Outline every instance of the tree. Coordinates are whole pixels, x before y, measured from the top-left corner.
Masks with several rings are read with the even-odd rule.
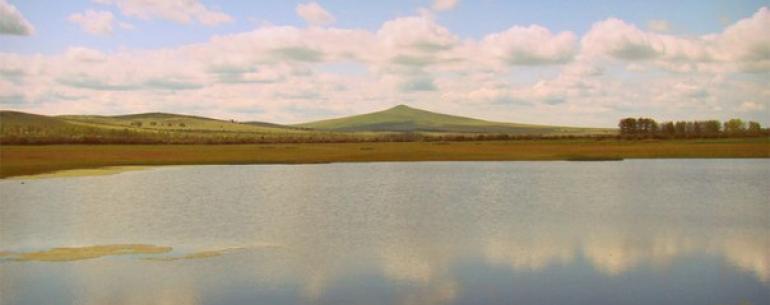
[[[687,135],[687,130],[686,125],[687,125],[685,121],[677,121],[675,124],[675,130],[676,136],[683,137]]]
[[[620,119],[619,126],[620,130],[620,134],[625,136],[628,135],[634,135],[637,133],[638,129],[637,124],[637,120],[634,118],[626,118],[621,120]]]
[[[636,120],[637,124],[637,133],[641,135],[652,136],[656,134],[658,129],[658,125],[656,121],[650,118],[640,118]]]
[[[700,121],[694,121],[693,124],[693,132],[694,136],[698,137],[702,137],[704,128],[703,127],[705,123],[706,122]]]
[[[659,125],[655,120],[651,119],[649,119],[650,121],[649,130],[649,134],[652,136],[656,135],[658,133],[659,129]]]
[[[762,130],[760,123],[759,123],[755,121],[749,121],[748,124],[748,134],[753,136],[757,136],[761,134]]]
[[[707,136],[718,136],[721,130],[721,122],[717,120],[709,120],[704,122],[703,130],[703,134]]]
[[[685,133],[687,137],[697,136],[695,129],[695,122],[691,121],[689,121],[685,123]]]
[[[665,136],[669,137],[673,137],[676,135],[676,131],[675,127],[674,122],[665,122],[661,124],[661,133]]]
[[[740,119],[734,118],[724,123],[724,131],[729,135],[738,135],[743,134],[746,130],[746,123]]]

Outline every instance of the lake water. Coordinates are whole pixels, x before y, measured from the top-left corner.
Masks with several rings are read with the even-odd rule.
[[[0,181],[0,251],[21,253],[46,250],[54,247],[117,244],[148,244],[173,247],[173,252],[157,255],[125,255],[66,262],[17,261],[7,257],[0,260],[0,305],[96,304],[624,304],[770,304],[770,160],[630,160],[619,162],[456,162],[164,167],[109,176]],[[148,261],[148,257],[176,257],[228,248],[217,257]]]

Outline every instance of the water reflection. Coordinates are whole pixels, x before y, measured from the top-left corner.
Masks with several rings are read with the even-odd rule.
[[[120,243],[145,243],[175,247],[173,256],[234,247],[245,249],[200,260],[149,261],[134,257],[111,257],[71,263],[48,263],[0,261],[2,304],[357,304],[449,304],[500,303],[557,304],[577,301],[568,297],[578,290],[586,303],[675,303],[684,304],[752,302],[756,304],[770,302],[770,203],[767,160],[676,161],[672,160],[611,163],[401,163],[288,166],[214,166],[170,168],[108,176],[0,183],[4,205],[0,209],[0,250],[26,251],[57,246]],[[617,295],[632,288],[639,294]]]

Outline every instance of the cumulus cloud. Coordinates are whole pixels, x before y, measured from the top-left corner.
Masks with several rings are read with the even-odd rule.
[[[205,25],[212,26],[232,22],[234,18],[218,10],[207,7],[198,0],[93,0],[94,2],[102,4],[112,4],[117,6],[125,16],[134,17],[142,19],[154,19],[158,18],[184,24],[189,24],[195,22]]]
[[[429,15],[424,14],[420,16],[401,17],[385,22],[376,33],[374,37],[374,45],[369,47],[368,57],[370,64],[379,77],[381,84],[397,92],[415,92],[438,91],[432,75],[440,70],[449,68],[458,63],[465,61],[463,51],[463,42],[446,28],[440,25]]]
[[[436,23],[433,19],[428,16],[414,16],[410,17],[402,17],[391,20],[384,23],[377,33],[379,39],[383,46],[393,49],[393,48],[431,52],[443,50],[450,48],[458,43],[459,39],[446,28]]]
[[[705,39],[712,41],[719,46],[720,55],[727,60],[737,61],[744,70],[756,72],[757,71],[770,71],[770,9],[767,7],[763,7],[751,17],[741,20],[725,29],[720,35],[708,36]]]
[[[27,55],[0,53],[0,87],[10,108],[47,113],[87,111],[92,112],[117,113],[165,110],[205,115],[288,123],[325,118],[334,114],[362,113],[404,103],[419,107],[498,120],[548,124],[570,124],[586,126],[615,126],[617,117],[666,114],[661,120],[743,117],[760,121],[770,99],[767,87],[768,37],[768,10],[764,8],[717,33],[695,37],[679,36],[646,31],[620,19],[600,20],[581,38],[570,32],[557,32],[538,25],[516,26],[475,39],[459,37],[428,14],[400,17],[384,22],[376,31],[314,26],[306,27],[264,25],[247,32],[213,36],[208,41],[171,48],[143,50],[123,49],[111,53],[77,46],[57,55]],[[345,66],[356,66],[356,73],[345,73]],[[564,122],[565,116],[575,121]]]
[[[683,37],[644,31],[620,19],[612,18],[595,23],[581,41],[583,52],[590,56],[602,55],[630,62],[649,61],[665,69],[681,72],[704,70],[723,70],[736,69],[754,72],[770,71],[770,10],[766,7],[762,7],[752,16],[727,27],[724,32],[696,37]]]
[[[5,0],[0,0],[0,34],[13,35],[28,36],[34,34],[34,28],[24,16],[20,12],[17,8],[9,3]]]
[[[673,64],[682,63],[686,64],[710,62],[716,60],[716,48],[712,38],[696,37],[680,37],[644,31],[620,19],[612,18],[594,24],[589,32],[582,38],[581,42],[584,53],[589,56],[604,55],[617,59],[631,62],[659,60],[661,64]]]
[[[459,0],[434,0],[432,7],[434,10],[439,11],[444,11],[453,9],[459,2]]]
[[[78,25],[86,32],[95,35],[111,35],[113,32],[113,24],[115,19],[112,13],[108,11],[100,11],[88,10],[82,13],[76,13],[69,16],[68,20]]]
[[[611,18],[601,22],[595,23],[587,34],[582,38],[582,43],[584,50],[590,54],[605,54],[619,59],[628,60],[645,60],[654,58],[660,55],[657,50],[661,46],[660,41],[656,40],[656,37],[644,32],[636,27],[621,20],[616,18]]]
[[[482,48],[493,56],[510,65],[535,65],[561,63],[567,62],[572,58],[577,50],[576,39],[575,35],[570,32],[563,32],[558,34],[554,34],[544,27],[534,25],[527,27],[512,27],[503,32],[487,35],[482,41]]]
[[[296,8],[296,13],[310,25],[327,25],[331,24],[335,22],[335,17],[327,11],[316,2],[308,2],[310,3],[298,4]]]

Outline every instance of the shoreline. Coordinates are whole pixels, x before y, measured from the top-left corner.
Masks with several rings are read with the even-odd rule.
[[[250,164],[307,164],[355,162],[464,161],[558,161],[597,162],[616,161],[624,159],[706,159],[743,158],[770,158],[770,138],[747,138],[743,139],[711,139],[635,141],[609,140],[598,141],[582,140],[485,141],[481,142],[380,142],[358,143],[281,144],[213,145],[59,145],[29,146],[7,145],[0,146],[0,179],[26,179],[104,175],[168,165],[227,165]]]
[[[158,166],[105,166],[101,167],[68,169],[29,175],[12,176],[0,179],[13,180],[35,180],[55,178],[78,177],[103,176],[113,175],[126,172],[146,170]]]
[[[160,168],[194,166],[227,166],[250,165],[311,165],[334,164],[384,163],[400,162],[419,163],[444,162],[460,163],[465,162],[564,162],[587,163],[616,163],[620,161],[641,160],[728,160],[743,160],[770,159],[770,157],[742,157],[738,158],[730,157],[708,158],[637,158],[617,159],[613,158],[592,160],[570,159],[525,160],[439,160],[375,161],[344,161],[322,162],[290,163],[239,163],[235,164],[229,163],[216,163],[158,165],[146,166],[141,165],[137,166],[107,166],[91,168],[85,168],[61,170],[36,174],[16,176],[12,176],[0,178],[0,182],[5,181],[27,181],[60,178],[91,177],[116,175],[128,172],[141,171]]]

